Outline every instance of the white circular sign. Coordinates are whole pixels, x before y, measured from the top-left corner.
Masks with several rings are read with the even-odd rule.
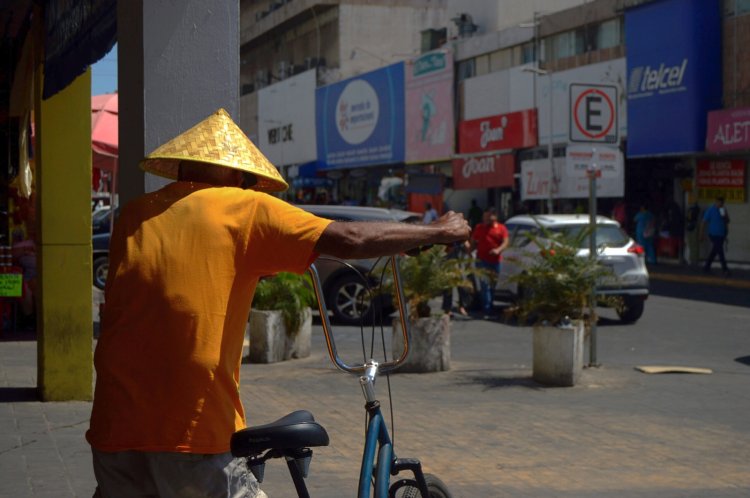
[[[341,137],[348,143],[352,145],[358,145],[369,138],[377,125],[379,114],[379,103],[377,94],[371,85],[366,81],[359,79],[349,82],[339,97],[336,107],[336,124]]]

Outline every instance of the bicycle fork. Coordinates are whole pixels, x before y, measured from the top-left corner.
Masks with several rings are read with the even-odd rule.
[[[366,366],[365,373],[360,378],[360,382],[366,401],[365,407],[369,418],[365,447],[363,454],[360,476],[358,497],[362,498],[370,496],[371,478],[375,478],[375,498],[394,498],[397,490],[406,486],[414,486],[418,488],[423,498],[428,498],[429,494],[420,461],[412,458],[399,459],[394,455],[392,443],[380,409],[380,402],[375,399],[374,384],[377,373],[378,363],[370,359]],[[390,486],[389,474],[395,476],[403,471],[409,471],[413,473],[415,479],[401,479]],[[374,459],[377,448],[377,464],[373,466]]]

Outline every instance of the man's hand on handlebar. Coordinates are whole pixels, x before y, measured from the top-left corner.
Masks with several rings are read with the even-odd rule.
[[[439,244],[450,244],[454,242],[465,241],[470,237],[470,228],[468,222],[464,219],[463,214],[449,211],[430,224],[434,227],[440,228],[442,235]],[[431,248],[434,244],[428,244],[406,251],[406,255],[415,256],[422,252]]]
[[[464,218],[463,214],[450,211],[431,223],[434,226],[438,226],[443,230],[445,239],[439,242],[445,244],[454,242],[467,240],[470,236],[471,232],[469,224]]]

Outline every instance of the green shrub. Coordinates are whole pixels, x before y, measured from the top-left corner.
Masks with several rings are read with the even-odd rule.
[[[312,306],[315,302],[315,297],[309,277],[286,272],[282,272],[272,277],[263,278],[257,285],[253,301],[252,307],[259,310],[275,310],[281,312],[288,332],[292,337],[296,335],[301,325],[301,314],[304,309]]]

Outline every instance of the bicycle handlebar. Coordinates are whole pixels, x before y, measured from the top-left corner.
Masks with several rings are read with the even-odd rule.
[[[318,304],[324,334],[330,359],[337,368],[348,373],[361,375],[365,373],[367,365],[358,365],[354,366],[348,365],[342,361],[337,352],[326,305],[321,288],[321,284],[317,268],[312,264],[309,269],[314,291]],[[398,257],[394,255],[390,257],[397,303],[403,336],[404,350],[398,359],[379,364],[378,369],[382,374],[394,370],[406,360],[409,350],[408,310],[405,304],[401,275],[398,264]]]

